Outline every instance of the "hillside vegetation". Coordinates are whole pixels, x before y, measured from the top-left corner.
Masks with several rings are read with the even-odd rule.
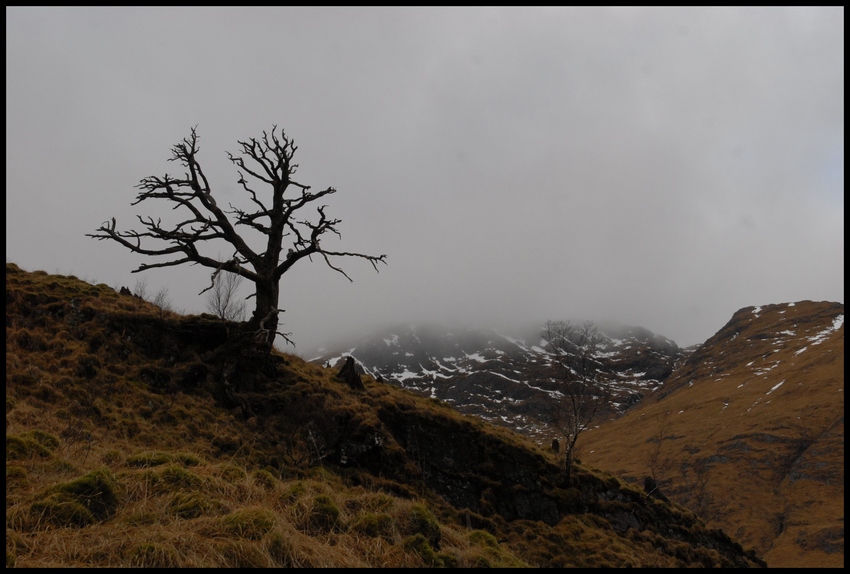
[[[579,466],[570,485],[562,484],[554,457],[517,434],[460,414],[443,404],[364,376],[365,390],[354,390],[337,379],[336,373],[291,355],[252,356],[236,352],[228,340],[229,324],[209,316],[179,316],[103,284],[92,285],[75,278],[27,271],[6,263],[6,567],[483,567],[764,566],[756,555],[680,506],[653,498],[607,473]]]
[[[605,468],[627,481],[642,484],[645,476],[654,475],[663,493],[696,511],[712,526],[722,528],[764,557],[770,567],[844,567],[844,304],[806,301],[740,309],[722,330],[700,347],[658,391],[616,420],[605,422],[583,437],[582,461]]]

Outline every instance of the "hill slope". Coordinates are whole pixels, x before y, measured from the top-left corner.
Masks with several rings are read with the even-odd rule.
[[[420,324],[393,326],[339,348],[320,353],[312,362],[334,366],[345,356],[355,357],[367,373],[425,396],[448,402],[459,411],[520,432],[532,437],[547,433],[540,420],[550,394],[558,388],[559,373],[539,334],[539,327],[508,335],[490,331],[471,329],[452,329],[445,326]],[[622,413],[658,387],[689,354],[673,342],[639,327],[616,325],[600,326],[600,376],[608,382],[613,395],[612,411]]]
[[[235,352],[228,339],[230,325],[207,316],[180,317],[107,287],[40,272],[30,273],[6,264],[6,354],[7,566],[54,567],[439,566],[758,566],[764,563],[721,531],[709,529],[685,509],[650,497],[605,473],[581,467],[574,471],[575,482],[565,486],[554,460],[522,436],[460,414],[444,404],[365,377],[365,390],[351,390],[332,371],[291,356],[258,357]]]
[[[653,473],[665,494],[685,504],[761,553],[771,567],[844,566],[844,305],[837,303],[803,301],[796,303],[745,308],[735,313],[729,323],[695,352],[658,391],[618,419],[603,423],[583,437],[581,459],[628,480],[639,481]]]

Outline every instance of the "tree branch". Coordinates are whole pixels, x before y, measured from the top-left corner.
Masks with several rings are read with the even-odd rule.
[[[186,169],[183,176],[149,176],[139,180],[134,206],[151,199],[170,203],[172,211],[179,211],[175,223],[165,222],[160,218],[137,215],[141,230],[117,231],[115,218],[102,224],[88,237],[115,241],[132,252],[148,256],[163,256],[168,260],[141,264],[132,272],[189,264],[198,264],[212,269],[209,286],[202,290],[201,294],[212,289],[223,270],[253,281],[257,289],[254,295],[257,307],[250,320],[267,332],[270,341],[279,333],[289,342],[288,334],[277,332],[277,305],[279,297],[279,280],[295,263],[314,254],[320,255],[328,266],[351,280],[344,270],[332,260],[341,257],[365,258],[377,272],[379,263],[386,263],[386,255],[376,256],[346,251],[327,251],[321,245],[322,236],[329,232],[341,238],[338,228],[341,220],[326,216],[325,205],[317,207],[313,218],[297,219],[303,209],[319,199],[337,192],[332,186],[313,193],[311,187],[292,180],[298,165],[291,162],[298,146],[274,125],[271,132],[263,131],[261,137],[238,141],[239,153],[226,155],[237,169],[238,183],[256,210],[251,212],[229,203],[226,210],[219,207],[206,174],[197,158],[199,148],[196,127],[191,128],[190,135],[172,146],[169,161],[178,162]],[[205,246],[222,241],[229,243],[235,251],[230,259],[204,255]],[[247,228],[264,238],[265,246],[262,252],[255,251],[239,232]],[[270,187],[261,198],[259,182]]]

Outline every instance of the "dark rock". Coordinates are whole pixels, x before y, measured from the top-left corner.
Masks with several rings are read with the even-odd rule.
[[[339,372],[337,376],[341,379],[354,390],[365,390],[365,387],[360,376],[357,372],[354,357],[348,356],[345,361],[345,363]]]
[[[662,500],[669,503],[669,500],[660,490],[659,486],[657,482],[653,477],[647,476],[644,481],[644,490],[648,496]]]

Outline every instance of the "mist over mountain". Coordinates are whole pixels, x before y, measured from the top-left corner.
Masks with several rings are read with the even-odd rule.
[[[544,431],[539,419],[547,397],[557,390],[559,380],[553,358],[540,332],[541,326],[531,325],[508,333],[487,329],[462,328],[433,323],[391,325],[360,339],[339,344],[310,359],[315,363],[336,367],[345,356],[355,357],[365,373],[429,397],[446,401],[462,412],[477,415],[489,421],[534,435]],[[600,376],[608,382],[614,398],[611,409],[622,412],[659,387],[690,351],[681,349],[672,341],[643,328],[607,322],[597,325],[601,340],[599,348]]]
[[[639,483],[651,475],[662,491],[700,515],[708,524],[722,527],[766,555],[771,566],[843,565],[843,486],[844,482],[843,361],[844,305],[833,302],[800,301],[741,308],[718,332],[701,345],[681,348],[673,341],[640,327],[606,323],[597,324],[601,335],[599,376],[613,393],[613,403],[579,442],[581,459],[602,468],[611,469],[627,481]],[[313,360],[335,367],[344,356],[354,356],[365,372],[384,381],[445,402],[460,411],[521,432],[543,444],[553,435],[545,420],[549,397],[558,389],[559,381],[539,326],[510,332],[455,328],[434,324],[408,324],[393,326],[327,350]]]
[[[577,462],[568,478],[556,453],[515,432],[460,413],[446,404],[366,375],[353,384],[335,371],[277,351],[267,355],[234,343],[235,324],[208,314],[184,316],[123,290],[39,271],[30,273],[6,263],[6,361],[7,567],[234,567],[385,567],[765,567],[764,561],[720,530],[707,527],[693,512]],[[428,349],[441,355],[487,344],[497,357],[520,345],[507,339],[503,346],[488,334],[459,337],[457,345],[439,334],[415,331],[408,338],[445,344]]]

